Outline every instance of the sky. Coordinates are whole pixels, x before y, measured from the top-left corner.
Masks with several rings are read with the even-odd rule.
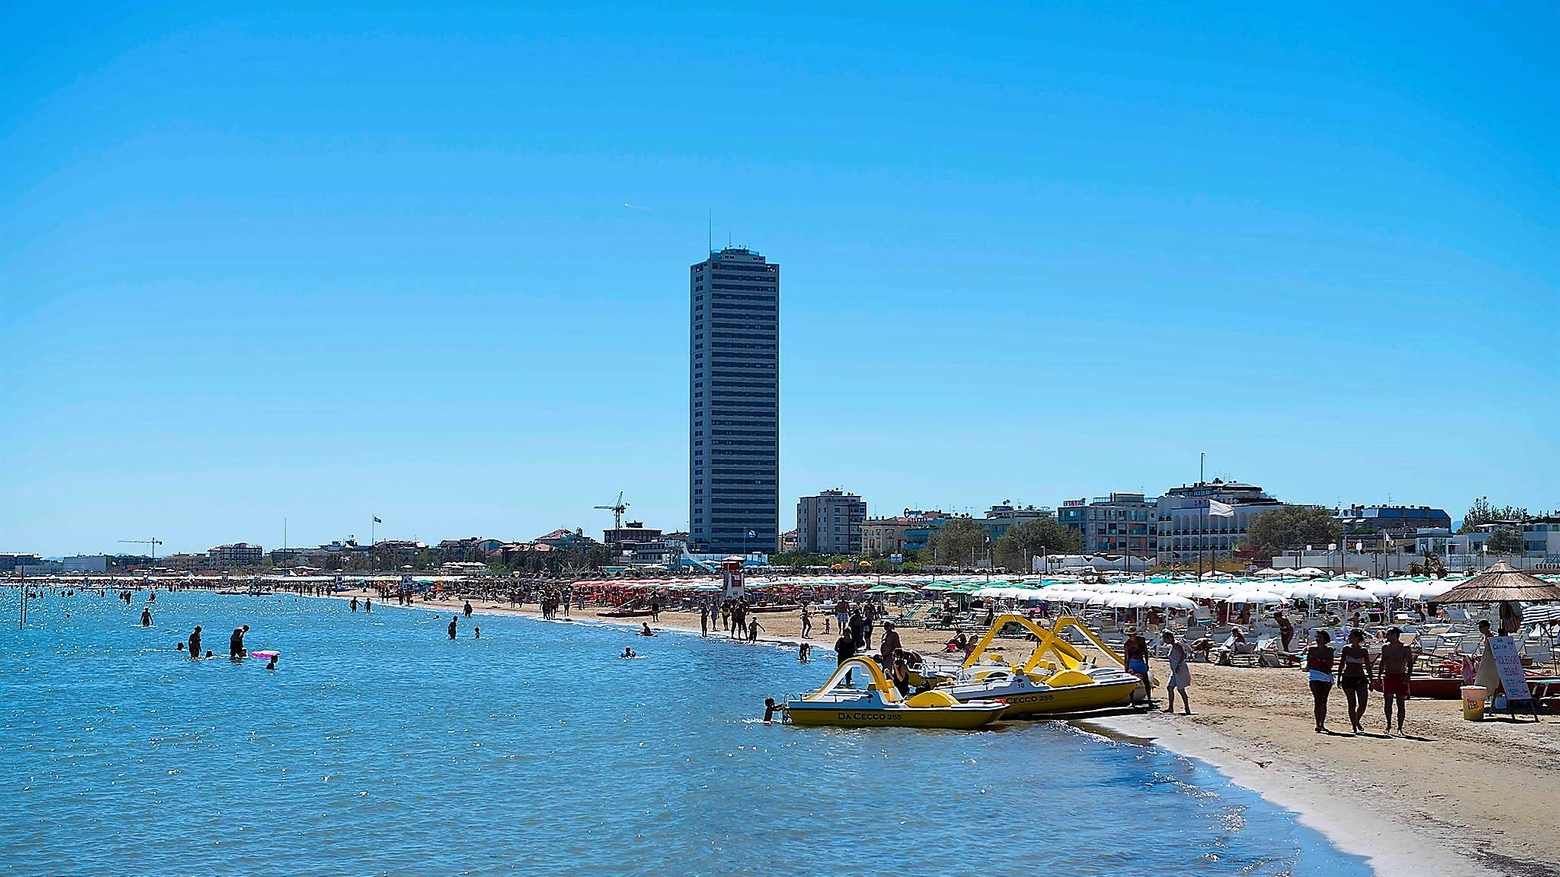
[[[800,495],[835,486],[864,495],[874,516],[912,507],[978,512],[1000,500],[1047,505],[1119,491],[1158,493],[1206,474],[1258,483],[1289,502],[1436,504],[1458,517],[1476,496],[1543,510],[1560,506],[1560,315],[1557,11],[1549,5],[994,4],[952,15],[945,4],[702,5],[205,3],[0,4],[0,549],[58,554],[138,551],[124,540],[161,538],[161,554],[241,541],[305,545],[351,536],[429,540],[474,535],[523,540],[560,526],[601,529],[620,490],[634,519],[668,529],[687,527],[687,270],[713,241],[751,246],[782,265],[781,522]]]

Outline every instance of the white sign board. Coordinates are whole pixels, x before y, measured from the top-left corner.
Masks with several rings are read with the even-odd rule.
[[[728,599],[741,599],[745,596],[744,587],[744,571],[740,568],[726,570],[724,574],[724,597]]]
[[[1490,653],[1493,659],[1508,701],[1515,700],[1523,701],[1530,700],[1532,696],[1527,685],[1525,672],[1522,667],[1519,653],[1513,639],[1508,636],[1497,636],[1488,638]]]

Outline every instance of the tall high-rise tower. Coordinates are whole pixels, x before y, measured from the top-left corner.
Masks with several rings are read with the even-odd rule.
[[[746,248],[726,247],[690,269],[690,543],[693,551],[728,553],[776,552],[779,533],[778,450],[778,322],[779,266]]]

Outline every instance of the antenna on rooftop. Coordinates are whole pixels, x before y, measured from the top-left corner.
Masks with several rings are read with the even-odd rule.
[[[712,209],[708,209],[707,222],[707,251],[713,254],[713,230]]]

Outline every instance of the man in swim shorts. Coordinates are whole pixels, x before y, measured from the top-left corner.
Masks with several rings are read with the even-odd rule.
[[[1404,733],[1403,724],[1406,711],[1406,701],[1410,694],[1409,679],[1414,658],[1412,649],[1400,641],[1401,629],[1393,627],[1386,632],[1387,642],[1382,645],[1380,656],[1380,665],[1382,669],[1382,690],[1386,720],[1386,729],[1389,734],[1392,730],[1393,708],[1396,701],[1397,728],[1399,733]]]
[[[1153,708],[1152,691],[1147,661],[1148,655],[1147,641],[1139,634],[1135,625],[1130,625],[1125,628],[1126,637],[1123,648],[1127,672],[1143,681],[1147,705]]]

